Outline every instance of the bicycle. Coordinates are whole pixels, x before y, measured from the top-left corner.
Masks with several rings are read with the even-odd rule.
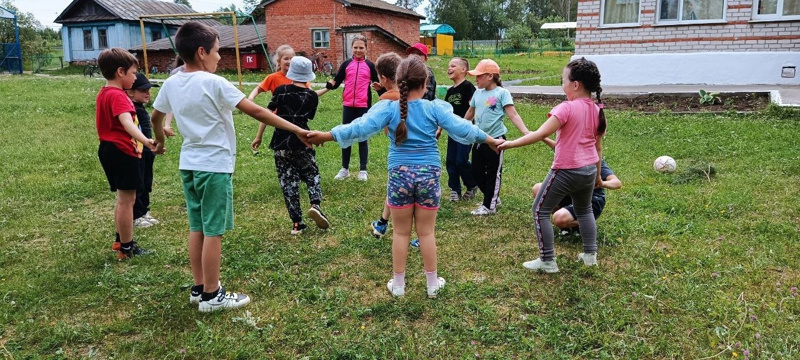
[[[97,64],[96,59],[93,59],[88,61],[84,67],[83,74],[84,76],[93,77],[95,73],[100,74],[99,68]]]
[[[327,55],[318,52],[314,52],[309,58],[312,63],[312,68],[315,73],[320,73],[325,75],[330,76],[334,75],[334,69],[333,64],[329,61],[327,61]]]

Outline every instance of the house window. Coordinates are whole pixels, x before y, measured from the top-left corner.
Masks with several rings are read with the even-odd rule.
[[[152,30],[151,33],[151,41],[154,41],[159,40],[162,38],[162,34],[161,30]]]
[[[795,19],[800,18],[800,0],[756,0],[757,5],[754,17],[756,19],[777,19],[788,18]]]
[[[639,0],[603,0],[603,24],[606,25],[633,24],[639,24],[640,3]]]
[[[313,48],[330,48],[330,34],[328,29],[317,29],[313,30],[312,29]]]
[[[83,34],[84,50],[93,50],[93,41],[92,30],[90,29],[83,29]]]
[[[690,21],[717,20],[724,20],[726,5],[726,0],[659,0],[659,22]]]
[[[98,29],[99,48],[102,49],[106,49],[108,48],[107,29]]]

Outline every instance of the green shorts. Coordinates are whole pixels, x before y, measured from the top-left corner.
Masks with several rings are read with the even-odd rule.
[[[190,231],[202,231],[205,236],[221,236],[228,230],[232,230],[234,226],[233,217],[233,201],[232,174],[185,170],[180,170],[186,202]]]

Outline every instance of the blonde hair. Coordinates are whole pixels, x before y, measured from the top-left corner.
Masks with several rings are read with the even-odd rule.
[[[290,52],[293,57],[295,54],[295,52],[293,48],[289,45],[285,44],[280,46],[275,50],[274,60],[276,64],[276,71],[283,71],[280,60],[283,56],[285,53]]]

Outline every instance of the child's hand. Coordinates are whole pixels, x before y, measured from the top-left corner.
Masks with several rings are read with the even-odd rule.
[[[435,136],[437,140],[439,140],[442,132],[442,128],[440,127],[439,127],[436,132]]]
[[[486,143],[490,146],[490,147],[495,153],[499,153],[502,149],[499,147],[506,143],[507,142],[503,139],[502,138],[494,139],[494,138],[490,141]]]
[[[307,135],[308,137],[308,141],[315,145],[321,145],[328,141],[332,141],[332,136],[331,134],[327,132],[325,133],[317,131],[312,131]]]
[[[595,181],[595,188],[600,188],[604,187],[604,184],[600,175],[598,174]]]
[[[372,85],[371,84],[373,90],[378,91],[384,88],[379,82],[373,82]]]
[[[251,148],[253,152],[257,152],[259,148],[262,143],[262,139],[263,138],[257,137],[252,141],[251,146]]]
[[[175,135],[175,134],[172,128],[168,126],[163,128],[164,132],[164,133],[167,137],[171,137]]]
[[[500,150],[507,150],[516,147],[515,141],[504,141],[497,145],[497,149]],[[499,140],[504,140],[502,139],[496,139]]]
[[[298,132],[297,131],[296,135],[304,145],[305,145],[309,148],[313,148],[312,144],[309,140],[309,135],[311,132],[307,130],[302,130]],[[258,139],[259,141],[259,145],[260,143],[260,139]]]
[[[156,141],[155,143],[154,141],[155,146],[155,150],[153,150],[154,153],[158,155],[162,155],[166,152],[166,148],[165,148],[163,143],[160,143]]]

